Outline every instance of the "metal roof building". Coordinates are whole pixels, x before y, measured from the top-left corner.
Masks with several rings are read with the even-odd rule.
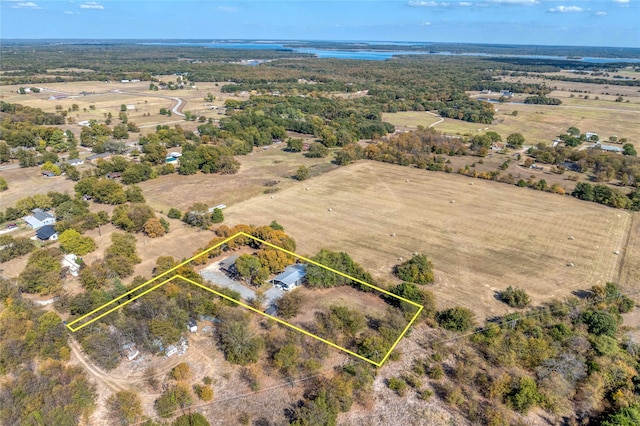
[[[282,287],[285,290],[290,290],[301,284],[306,276],[306,264],[296,264],[289,266],[280,274],[275,277],[271,280],[274,285]]]

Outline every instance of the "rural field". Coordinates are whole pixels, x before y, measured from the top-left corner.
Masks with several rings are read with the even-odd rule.
[[[299,166],[303,165],[309,168],[312,175],[332,169],[336,167],[329,162],[331,158],[308,158],[299,153],[283,152],[284,144],[274,144],[265,149],[258,149],[247,155],[235,157],[241,164],[238,174],[230,175],[214,175],[200,174],[185,176],[174,174],[164,176],[138,184],[143,190],[147,203],[157,210],[167,212],[170,206],[183,210],[196,203],[202,202],[212,206],[220,204],[230,205],[261,194],[266,190],[284,188],[294,185],[296,181],[291,178]],[[275,181],[279,182],[273,186],[264,186],[268,182],[272,183]]]
[[[415,252],[425,253],[433,262],[437,277],[433,288],[439,308],[461,305],[471,308],[481,318],[504,314],[507,306],[496,300],[495,293],[510,285],[526,289],[535,304],[568,295],[575,291],[618,279],[622,256],[614,255],[615,250],[625,255],[624,245],[631,226],[632,213],[583,202],[567,197],[458,176],[379,163],[361,161],[283,190],[274,196],[260,195],[225,209],[226,224],[248,223],[261,224],[276,219],[297,242],[300,255],[312,255],[322,248],[346,252],[373,274],[378,283],[393,282],[392,267]],[[638,279],[638,272],[630,269],[621,284],[626,286]]]
[[[619,138],[626,138],[638,148],[640,148],[640,141],[637,137],[640,132],[640,103],[619,103],[612,101],[592,100],[568,97],[568,93],[560,93],[552,92],[549,96],[561,98],[564,104],[557,106],[535,105],[516,103],[493,104],[496,109],[495,118],[492,124],[471,123],[447,118],[438,123],[439,119],[426,112],[410,112],[384,113],[383,120],[398,126],[398,130],[416,129],[418,125],[428,126],[433,124],[433,128],[444,133],[458,135],[472,135],[480,132],[495,131],[505,140],[509,134],[518,132],[525,136],[526,144],[533,145],[540,143],[549,144],[569,127],[574,126],[585,132],[597,132],[604,141],[608,140],[609,136],[615,135]],[[517,116],[512,114],[517,110]]]

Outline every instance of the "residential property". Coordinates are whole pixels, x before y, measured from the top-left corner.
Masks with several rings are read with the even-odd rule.
[[[284,290],[288,291],[302,284],[306,276],[306,265],[302,264],[295,264],[287,267],[283,272],[272,279],[271,281],[275,286],[279,286]]]
[[[599,137],[597,133],[591,132],[586,132],[585,135],[587,140],[590,141],[599,141]]]
[[[53,225],[45,225],[47,226],[43,226],[36,231],[36,238],[42,241],[54,241],[58,239],[58,235]]]
[[[37,208],[32,210],[32,215],[23,218],[33,229],[37,229],[42,227],[46,225],[51,225],[56,222],[55,217],[49,213],[42,210],[42,209]]]
[[[68,267],[67,272],[73,276],[77,277],[79,274],[80,266],[77,262],[77,256],[71,253],[65,255],[62,260],[62,265],[63,269]]]
[[[78,158],[74,158],[76,159],[69,159],[65,160],[65,163],[69,165],[76,166],[84,164],[84,161]]]
[[[220,261],[219,266],[220,270],[226,272],[231,275],[236,275],[238,272],[236,266],[236,261],[240,254],[236,254]]]
[[[98,154],[94,154],[86,158],[86,161],[91,162],[96,161],[99,159],[107,160],[107,159],[111,158],[113,154],[111,153],[102,153]]]
[[[41,172],[44,177],[54,177],[56,176],[54,172],[47,170]]]
[[[117,180],[121,178],[122,174],[121,172],[109,172],[111,173],[107,173],[106,178],[108,179]]]
[[[623,148],[622,148],[618,146],[608,145],[604,145],[600,143],[595,143],[592,148],[599,149],[610,152],[621,153],[623,152]]]

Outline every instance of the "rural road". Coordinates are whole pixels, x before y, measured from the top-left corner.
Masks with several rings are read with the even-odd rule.
[[[171,100],[177,103],[171,108],[171,112],[179,116],[183,117],[186,115],[181,112],[182,107],[187,103],[180,98],[168,96],[144,93],[132,92],[131,92],[118,89],[111,91],[115,93],[126,94],[140,96],[157,97]]]
[[[427,128],[431,128],[437,125],[438,124],[442,123],[444,120],[445,119],[441,117],[437,114],[430,112],[425,112],[428,114],[432,115],[436,117],[439,117],[439,121],[436,122],[429,125]]]

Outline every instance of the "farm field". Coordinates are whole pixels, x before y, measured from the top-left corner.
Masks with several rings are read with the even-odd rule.
[[[597,132],[603,140],[608,140],[609,136],[615,135],[621,138],[625,137],[639,149],[640,141],[636,136],[640,131],[640,104],[624,104],[609,102],[604,107],[597,104],[592,105],[589,100],[568,98],[569,105],[554,106],[507,103],[494,105],[497,110],[493,124],[472,123],[446,118],[442,122],[433,126],[433,128],[447,134],[471,135],[479,132],[494,131],[501,135],[504,141],[509,134],[517,132],[523,134],[527,144],[534,145],[540,143],[549,144],[572,125],[584,132]],[[407,113],[387,113],[383,120],[409,128],[415,128],[424,122],[423,118],[434,118],[419,112],[414,116]],[[517,116],[511,115],[517,110]],[[602,102],[593,100],[594,103]]]
[[[198,202],[203,202],[211,206],[217,205],[222,203],[228,205],[262,194],[265,190],[290,187],[297,181],[290,179],[300,165],[308,166],[312,174],[318,173],[337,167],[329,163],[331,158],[306,158],[300,153],[283,152],[283,144],[274,144],[265,149],[256,149],[249,155],[235,157],[241,164],[238,174],[230,175],[216,175],[198,174],[187,176],[174,174],[161,176],[157,179],[142,182],[138,184],[143,190],[147,203],[157,210],[167,212],[170,206],[183,210]],[[280,181],[275,187],[269,187],[264,184],[270,181]]]
[[[396,130],[415,130],[420,125],[426,127],[438,122],[442,119],[438,116],[428,112],[410,111],[401,111],[403,112],[391,113],[382,113],[382,120],[393,124],[396,128]]]
[[[495,299],[495,292],[510,285],[525,289],[536,303],[570,295],[574,291],[618,279],[621,257],[614,254],[624,243],[631,224],[631,213],[607,208],[567,197],[458,176],[425,171],[392,165],[362,161],[285,189],[274,196],[262,195],[234,205],[225,210],[226,224],[260,223],[274,219],[283,225],[287,233],[297,240],[299,254],[314,254],[321,248],[347,252],[382,284],[395,281],[391,274],[392,267],[415,252],[423,252],[433,261],[437,280],[432,287],[440,308],[459,305],[470,308],[481,318],[506,313],[507,307]],[[626,285],[639,277],[632,270],[621,284]]]

